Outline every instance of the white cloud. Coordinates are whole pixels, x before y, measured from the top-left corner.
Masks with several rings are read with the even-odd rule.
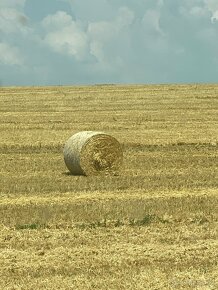
[[[92,55],[96,57],[99,62],[104,62],[105,60],[105,58],[103,50],[103,44],[101,42],[97,41],[92,41],[90,45],[90,52]]]
[[[19,51],[17,47],[13,47],[6,43],[4,43],[0,42],[0,63],[6,65],[16,65],[20,66],[23,65],[23,60]]]
[[[88,46],[88,41],[86,33],[82,29],[79,24],[73,21],[72,17],[65,12],[60,11],[55,14],[47,16],[42,23],[46,31],[45,42],[50,48],[56,52],[68,55],[73,56],[78,60],[82,60],[86,57]]]
[[[118,15],[116,21],[115,19],[115,24],[116,22],[118,26],[122,29],[123,27],[127,27],[132,24],[133,21],[135,16],[133,11],[127,7],[121,7],[118,11]]]
[[[0,11],[0,32],[6,34],[20,32],[23,34],[24,34],[28,33],[29,29],[26,24],[28,20],[26,16],[22,13],[13,8],[1,8]]]
[[[204,0],[185,0],[181,2],[179,6],[179,11],[181,15],[182,16],[187,18],[188,17],[191,19],[195,18],[199,19],[204,18],[209,18],[210,16],[207,5],[205,4]]]
[[[211,12],[212,16],[211,17],[211,22],[213,23],[218,20],[218,1],[216,0],[204,0],[205,4],[210,12]]]
[[[129,25],[131,25],[134,19],[134,14],[128,7],[122,7],[118,9],[116,17],[110,21],[90,22],[86,30],[80,21],[74,21],[71,15],[59,10],[56,14],[47,16],[42,22],[42,25],[46,32],[44,39],[45,42],[53,51],[71,56],[80,61],[87,59],[90,55],[95,56],[98,62],[107,62],[104,49],[105,49],[106,45],[117,38]]]
[[[105,42],[110,41],[116,37],[121,33],[123,29],[128,28],[128,26],[132,24],[134,18],[134,14],[131,10],[126,7],[122,7],[118,10],[118,14],[116,18],[110,21],[108,21],[90,22],[88,26],[88,33],[91,39],[91,40]]]
[[[104,42],[110,41],[111,39],[115,37],[115,33],[116,35],[119,31],[119,29],[116,24],[116,23],[104,21],[100,21],[102,22],[94,22],[89,24],[88,27],[88,33],[92,41],[99,41],[103,43]]]
[[[45,38],[45,42],[55,51],[60,53],[67,54],[71,56],[73,56],[78,60],[83,60],[85,57],[85,53],[87,46],[87,38],[84,32],[81,32],[73,23],[69,26],[57,31],[48,33]]]
[[[47,17],[43,19],[42,24],[45,29],[50,30],[56,30],[61,28],[64,27],[71,25],[73,21],[72,22],[72,18],[70,15],[63,11],[58,11],[56,14],[52,15],[48,15]]]
[[[147,32],[152,33],[152,34],[157,33],[161,35],[163,34],[163,31],[161,30],[160,23],[160,11],[154,9],[150,9],[146,11],[142,20],[142,23],[144,28]]]
[[[165,54],[170,48],[168,43],[167,34],[170,32],[168,31],[165,32],[160,23],[161,23],[161,16],[162,18],[161,10],[162,6],[163,8],[164,2],[162,1],[158,1],[156,7],[155,7],[151,9],[147,9],[142,18],[141,22],[143,41],[143,45],[146,50],[146,53],[149,54],[152,52],[154,54]]]
[[[212,18],[211,19],[212,23],[215,23],[213,22],[218,21],[218,10],[214,12]]]
[[[218,1],[216,0],[204,0],[205,3],[209,9],[213,12],[217,11],[218,9]]]
[[[84,82],[92,83],[105,82],[168,82],[207,81],[216,80],[217,65],[212,59],[217,59],[218,43],[217,36],[217,25],[213,25],[218,20],[218,0],[140,0],[136,1],[130,0],[94,0],[90,1],[84,0],[51,0],[47,1],[39,0],[28,0],[25,8],[25,0],[0,0],[0,64],[7,64],[7,68],[8,74],[4,73],[3,81],[6,81],[7,77],[12,84],[11,75],[14,76],[14,82],[30,83],[59,83]],[[13,67],[13,65],[20,65],[24,62],[21,57],[20,52],[25,56],[25,68]],[[26,11],[30,21],[26,17],[24,11]],[[47,15],[46,11],[50,11],[51,15]],[[41,23],[40,19],[46,15]],[[38,1],[37,7],[34,1]]]
[[[113,42],[116,46],[116,38],[122,38],[122,33],[128,29],[128,28],[133,22],[135,16],[133,12],[129,8],[125,7],[121,7],[118,11],[117,17],[116,17],[110,21],[106,21],[94,22],[89,23],[87,32],[90,40],[90,53],[96,57],[99,62],[105,62],[105,64],[108,68],[106,52],[105,49],[107,45]]]
[[[189,9],[191,15],[199,17],[203,17],[207,15],[207,9],[206,11],[205,7],[197,6],[192,7],[190,10]]]

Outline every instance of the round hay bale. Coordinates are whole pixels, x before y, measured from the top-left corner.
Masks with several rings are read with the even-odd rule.
[[[78,175],[85,175],[112,174],[116,175],[121,167],[123,159],[123,155],[122,148],[119,142],[113,137],[102,132],[87,131],[83,131],[75,134],[69,138],[65,145],[63,150],[65,163],[71,174]]]

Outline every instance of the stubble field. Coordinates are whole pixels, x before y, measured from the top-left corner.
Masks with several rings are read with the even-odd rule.
[[[103,86],[64,87],[0,88],[0,278],[0,289],[139,289],[218,289],[218,107],[218,85],[165,85],[129,86],[101,85]],[[104,131],[116,137],[122,145],[124,153],[124,164],[119,176],[101,176],[89,177],[69,175],[64,163],[62,151],[64,143],[72,134],[83,130]]]

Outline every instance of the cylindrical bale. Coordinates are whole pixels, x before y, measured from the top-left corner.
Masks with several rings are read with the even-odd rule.
[[[86,131],[82,131],[75,134],[69,138],[65,145],[63,150],[65,163],[71,174],[78,175],[85,175],[112,174],[116,175],[119,171],[122,165],[123,159],[123,155],[122,148],[119,142],[113,137],[103,132]]]

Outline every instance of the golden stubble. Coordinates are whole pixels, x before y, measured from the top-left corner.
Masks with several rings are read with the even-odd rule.
[[[0,88],[0,195],[0,289],[214,289],[218,289],[217,250],[218,245],[217,216],[218,209],[217,188],[218,85],[182,85],[112,86],[75,87]],[[121,143],[124,155],[124,163],[120,176],[70,176],[64,163],[62,150],[67,138],[76,132],[84,130],[103,131],[115,137]]]

